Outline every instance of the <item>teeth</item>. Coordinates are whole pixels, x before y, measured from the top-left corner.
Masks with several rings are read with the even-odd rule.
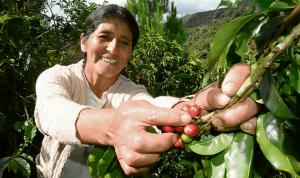
[[[115,59],[103,58],[103,62],[104,61],[111,64],[115,64],[119,61]]]

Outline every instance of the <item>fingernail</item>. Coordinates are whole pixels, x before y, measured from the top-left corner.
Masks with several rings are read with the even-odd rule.
[[[189,123],[193,120],[192,119],[190,115],[183,114],[181,117],[181,121],[184,123]]]
[[[235,83],[230,81],[228,82],[225,84],[224,83],[224,87],[222,89],[223,92],[227,94],[231,94],[233,92]]]
[[[222,120],[217,118],[212,120],[214,126],[217,127],[223,127],[224,124]]]
[[[240,126],[242,130],[251,130],[253,128],[253,124],[251,122],[248,122],[244,123]]]
[[[223,106],[227,105],[230,99],[227,95],[223,94],[220,94],[220,96],[218,96],[217,101],[220,106]]]

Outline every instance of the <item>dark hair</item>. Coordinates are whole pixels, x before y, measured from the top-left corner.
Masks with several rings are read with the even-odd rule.
[[[139,28],[137,23],[134,17],[130,12],[129,10],[121,6],[119,6],[114,4],[110,4],[108,5],[104,5],[98,8],[91,13],[87,18],[84,23],[84,28],[83,26],[84,32],[84,36],[87,38],[90,34],[94,32],[100,24],[106,21],[111,18],[117,17],[118,18],[127,24],[132,34],[132,47],[134,48],[139,38]]]

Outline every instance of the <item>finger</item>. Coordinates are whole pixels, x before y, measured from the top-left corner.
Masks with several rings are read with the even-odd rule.
[[[230,99],[228,96],[221,92],[221,89],[217,88],[213,88],[215,89],[212,89],[208,92],[206,100],[206,107],[203,109],[219,109],[225,107],[228,103]]]
[[[212,117],[212,122],[214,126],[219,128],[224,127],[232,127],[240,124],[248,120],[254,116],[259,110],[259,105],[256,103],[250,98],[246,98],[245,100],[234,105],[227,109],[221,111],[214,115],[213,119]]]
[[[115,149],[117,154],[118,154],[118,159],[122,159],[126,164],[127,165],[131,167],[140,168],[150,166],[156,162],[160,159],[160,155],[158,154],[142,154],[138,152],[132,150],[125,146],[123,146]]]
[[[120,159],[119,158],[119,162],[123,170],[126,175],[140,175],[145,173],[149,171],[150,167],[135,168],[135,167],[128,166],[124,160]]]
[[[182,126],[187,124],[191,122],[192,120],[191,116],[187,113],[183,111],[176,109],[155,108],[154,108],[147,110],[146,113],[144,122],[150,125],[162,126],[163,125],[178,126]]]
[[[158,153],[166,151],[173,147],[177,139],[177,135],[172,133],[169,133],[157,134],[146,132],[142,132],[144,133],[139,133],[139,135],[132,137],[131,142],[132,143],[128,146],[131,149],[141,153],[148,153],[146,154],[153,153]]]
[[[250,73],[250,67],[246,64],[235,64],[229,71],[226,75],[222,83],[222,84],[221,88],[223,93],[230,97],[234,95],[238,90],[243,83],[249,75]]]
[[[240,125],[241,130],[242,130],[247,133],[254,135],[255,135],[256,131],[256,125],[257,119],[258,118],[254,117],[249,120],[245,122]]]

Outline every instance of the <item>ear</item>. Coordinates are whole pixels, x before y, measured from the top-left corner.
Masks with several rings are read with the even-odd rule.
[[[88,37],[85,37],[84,33],[81,33],[80,37],[80,41],[81,51],[85,53],[86,51],[86,43],[87,39],[86,38]]]

